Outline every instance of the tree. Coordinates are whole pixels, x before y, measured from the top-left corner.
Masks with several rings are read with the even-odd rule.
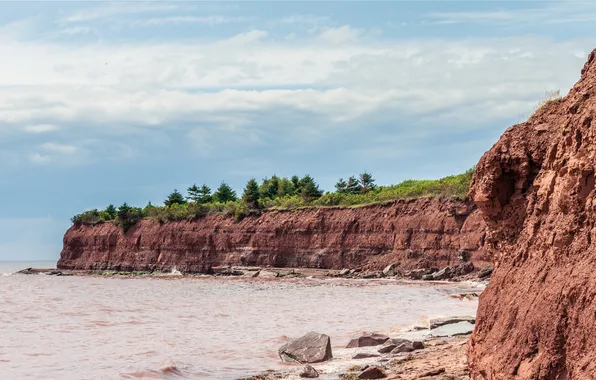
[[[317,199],[321,197],[323,193],[319,188],[313,178],[309,175],[305,175],[300,181],[299,186],[300,184],[300,194],[305,201],[311,201]]]
[[[199,203],[202,204],[210,203],[214,200],[211,194],[211,189],[207,185],[203,184],[199,190]]]
[[[242,198],[249,208],[254,209],[259,209],[259,187],[257,181],[253,178],[248,181],[244,191]]]
[[[110,205],[106,207],[105,212],[108,216],[109,215],[110,220],[112,220],[116,218],[117,214],[117,210],[113,204],[110,204]]]
[[[294,183],[289,179],[285,178],[281,178],[279,181],[278,194],[279,197],[290,196],[295,195],[296,191]]]
[[[293,183],[295,191],[298,193],[299,192],[300,184],[300,180],[298,176],[295,175],[291,177],[291,182]]]
[[[340,178],[338,182],[335,185],[335,186],[337,193],[343,194],[347,193],[347,185],[346,181],[342,178]]]
[[[236,193],[227,183],[223,182],[221,184],[213,195],[215,200],[221,203],[226,203],[229,201],[236,201],[237,197]]]
[[[365,171],[364,173],[360,174],[359,178],[361,187],[360,188],[360,194],[364,194],[372,190],[376,187],[375,182],[374,184],[375,181],[371,174]]]
[[[360,193],[360,183],[358,179],[353,176],[352,176],[348,178],[346,191],[350,194],[356,194]]]
[[[200,190],[195,183],[193,186],[192,186],[187,189],[188,195],[186,198],[190,201],[192,202],[199,203],[200,195]]]
[[[170,206],[174,204],[186,204],[187,202],[181,193],[176,189],[174,189],[174,190],[163,203],[167,206]]]
[[[125,202],[118,208],[117,217],[117,222],[121,225],[125,232],[131,227],[133,226],[144,217],[143,210],[139,208],[130,206]]]

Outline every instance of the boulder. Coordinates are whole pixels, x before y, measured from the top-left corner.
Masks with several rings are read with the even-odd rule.
[[[309,332],[309,333],[280,347],[278,351],[280,358],[285,362],[297,362],[302,364],[309,363],[316,363],[326,361],[332,358],[332,351],[329,335],[321,334],[314,332]]]
[[[384,372],[379,368],[374,366],[367,368],[359,374],[358,378],[361,379],[378,379],[385,378],[386,376]]]
[[[454,324],[462,322],[467,322],[475,325],[475,317],[471,316],[454,316],[452,317],[436,318],[430,320],[430,329],[435,329],[442,326],[450,324]]]
[[[444,280],[453,277],[452,269],[450,267],[446,267],[441,270],[432,274],[432,279],[435,280]]]
[[[408,342],[410,341],[403,343],[391,351],[391,354],[394,355],[402,353],[411,352],[415,350],[413,345],[412,342]]]
[[[423,342],[419,341],[415,341],[411,343],[413,344],[412,345],[415,350],[418,350],[425,349],[425,346]]]
[[[392,343],[390,343],[383,346],[379,349],[376,351],[382,354],[387,353],[389,353],[398,346]]]
[[[264,278],[274,278],[278,277],[278,273],[272,271],[268,271],[262,270],[260,272],[259,270],[257,277]]]
[[[358,353],[351,358],[354,359],[363,359],[368,358],[379,357],[380,355],[372,353]]]
[[[300,373],[300,377],[303,378],[317,378],[319,377],[319,373],[313,367],[309,365],[306,365],[302,372]]]
[[[398,273],[398,264],[394,264],[391,264],[384,268],[382,272],[385,277],[389,277],[396,276]]]
[[[346,347],[347,348],[365,347],[370,346],[375,346],[380,345],[384,343],[391,338],[383,334],[373,333],[367,333],[357,338],[352,339]]]
[[[493,269],[491,268],[484,268],[479,271],[478,271],[477,275],[479,279],[483,279],[490,278],[491,274],[492,276]]]
[[[343,269],[339,272],[339,276],[346,276],[350,274],[351,273],[350,269]]]

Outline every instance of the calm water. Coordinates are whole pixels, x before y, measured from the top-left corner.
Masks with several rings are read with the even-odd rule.
[[[344,346],[353,334],[364,331],[378,331],[396,334],[402,327],[423,323],[431,316],[475,314],[476,302],[455,300],[447,295],[455,290],[452,286],[399,285],[388,281],[294,280],[281,281],[198,278],[121,278],[59,277],[40,275],[6,275],[11,272],[27,267],[52,267],[54,263],[0,263],[0,379],[158,379],[163,378],[228,379],[283,367],[277,356],[277,350],[288,338],[297,337],[312,330],[330,335],[334,349]],[[177,366],[179,374],[164,374],[163,368]]]

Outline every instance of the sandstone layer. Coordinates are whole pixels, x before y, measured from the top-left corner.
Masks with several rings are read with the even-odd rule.
[[[74,225],[65,233],[63,250],[57,267],[61,269],[109,269],[126,271],[171,270],[199,273],[209,272],[213,267],[225,265],[322,268],[335,269],[360,267],[364,269],[380,270],[389,264],[397,263],[402,270],[460,265],[463,259],[469,259],[478,267],[490,266],[490,259],[484,251],[485,225],[476,208],[471,202],[436,198],[426,198],[357,208],[325,208],[284,211],[267,211],[258,216],[249,216],[239,222],[223,215],[210,215],[194,221],[160,223],[150,220],[143,220],[125,233],[113,223],[94,225]]]
[[[595,229],[596,199],[594,190],[596,162],[596,51],[591,53],[581,73],[581,78],[565,98],[548,102],[526,122],[508,129],[497,143],[485,154],[477,165],[470,192],[488,225],[487,244],[495,259],[495,269],[488,287],[480,297],[476,326],[469,348],[469,361],[472,379],[596,379],[596,277],[593,272],[596,265]]]

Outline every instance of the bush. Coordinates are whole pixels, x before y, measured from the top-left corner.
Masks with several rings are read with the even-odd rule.
[[[105,220],[97,209],[93,209],[76,215],[71,218],[72,223],[78,225],[82,224],[89,225],[93,225],[105,222]]]

